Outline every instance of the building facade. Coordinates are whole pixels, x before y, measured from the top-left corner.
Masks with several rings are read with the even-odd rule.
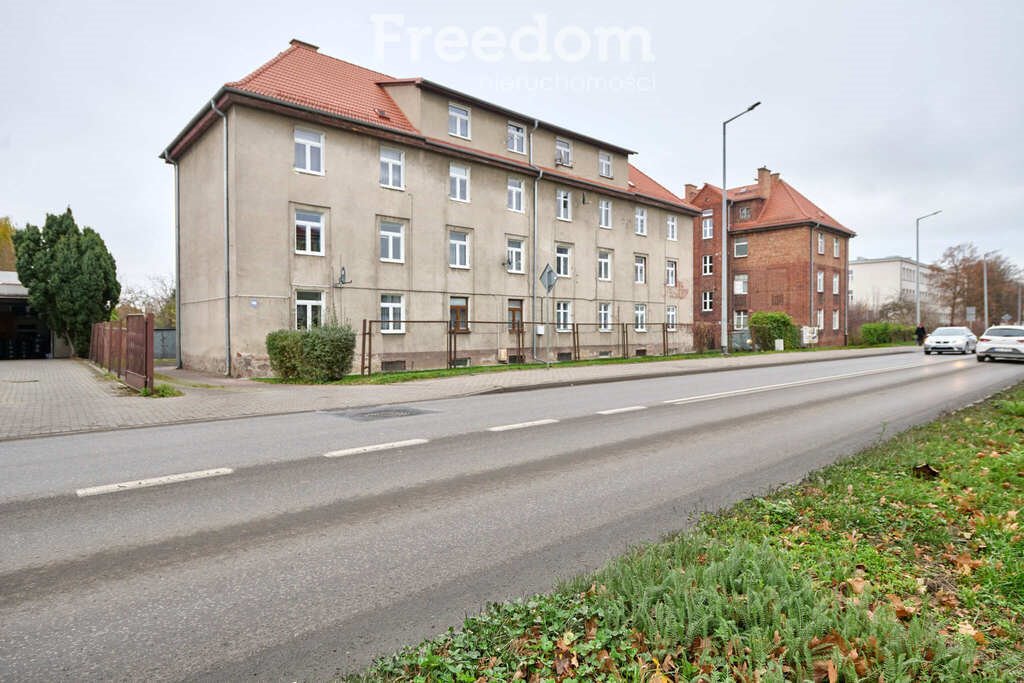
[[[570,349],[582,356],[612,355],[626,326],[632,353],[689,349],[692,314],[691,231],[695,208],[629,164],[629,150],[498,106],[423,79],[395,79],[319,53],[317,47],[293,40],[289,48],[242,80],[226,84],[160,155],[175,167],[180,346],[185,367],[238,375],[267,373],[265,335],[272,330],[340,322],[359,330],[367,320],[371,345],[364,357],[374,370],[440,366],[454,353],[460,363],[500,363],[519,353],[543,360],[564,358]],[[548,265],[556,274],[550,296],[538,278]]]
[[[923,319],[931,319],[937,308],[931,277],[934,267],[905,257],[890,256],[881,258],[870,258],[858,257],[850,262],[850,297],[852,303],[864,305],[876,313],[883,305],[898,302],[912,303],[916,301],[918,286]]]
[[[729,232],[726,247],[729,287],[726,304],[731,338],[743,337],[752,314],[759,311],[788,313],[797,325],[818,328],[818,344],[827,345],[846,343],[848,241],[856,235],[806,198],[777,174],[764,167],[757,170],[757,183],[728,190]],[[722,195],[720,188],[706,183],[702,188],[687,184],[686,200],[702,212],[693,227],[694,320],[716,328],[721,319]]]

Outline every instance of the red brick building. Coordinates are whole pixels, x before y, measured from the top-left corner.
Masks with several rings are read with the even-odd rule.
[[[761,311],[787,312],[797,325],[818,327],[821,345],[843,344],[846,340],[846,312],[848,297],[849,240],[856,234],[837,221],[770,170],[758,168],[757,183],[728,190],[729,209],[728,276],[731,286],[728,303],[730,331],[748,329],[750,314]],[[702,216],[695,219],[693,234],[694,321],[715,324],[721,321],[721,258],[722,252],[721,189],[708,183],[701,188],[687,184],[685,200],[702,211]]]

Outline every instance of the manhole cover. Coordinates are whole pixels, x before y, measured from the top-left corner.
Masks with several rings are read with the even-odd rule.
[[[347,417],[359,421],[372,421],[405,417],[422,414],[428,412],[423,410],[407,407],[388,407],[357,411],[349,411],[337,413],[332,413],[340,417]]]

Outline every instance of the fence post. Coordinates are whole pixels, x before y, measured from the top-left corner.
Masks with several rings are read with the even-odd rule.
[[[667,323],[662,322],[661,326],[662,330],[662,342],[663,344],[662,353],[663,357],[668,355],[668,336]]]
[[[360,374],[364,375],[368,374],[365,369],[366,361],[367,325],[367,319],[363,318],[362,323],[361,346],[360,364]]]
[[[579,346],[578,327],[578,323],[574,322],[573,324],[572,337],[572,356],[573,360],[579,360]]]
[[[155,389],[154,346],[154,314],[150,313],[146,315],[145,336],[146,372],[146,386],[151,391]]]

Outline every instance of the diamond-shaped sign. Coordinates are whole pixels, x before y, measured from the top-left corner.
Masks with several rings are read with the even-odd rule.
[[[549,295],[557,280],[557,276],[550,264],[546,264],[539,278],[541,282],[545,287]]]

